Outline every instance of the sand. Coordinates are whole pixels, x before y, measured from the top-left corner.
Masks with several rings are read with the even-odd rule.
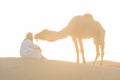
[[[0,58],[0,80],[120,80],[120,63],[109,61],[104,61],[104,62],[103,66],[100,66],[98,61],[96,65],[93,65],[92,62],[87,63],[85,64],[70,62],[61,61],[51,60],[41,59],[43,60],[32,59],[14,58]]]

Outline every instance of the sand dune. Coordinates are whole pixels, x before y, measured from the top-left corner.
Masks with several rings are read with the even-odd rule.
[[[0,80],[120,80],[120,63],[117,63],[109,61],[104,61],[104,62],[103,66],[96,65],[92,65],[92,63],[83,64],[79,64],[71,62],[58,61],[52,60],[47,60],[43,59],[41,60],[31,59],[13,58],[0,58]]]

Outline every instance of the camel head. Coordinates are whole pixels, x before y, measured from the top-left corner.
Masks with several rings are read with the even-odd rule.
[[[59,38],[58,34],[59,36],[58,32],[49,30],[47,29],[44,30],[40,32],[35,34],[34,39],[39,40],[37,39],[42,40],[44,40],[52,42],[58,40],[56,39],[60,39]]]
[[[46,29],[44,30],[40,31],[42,32],[37,33],[34,35],[34,39],[36,39],[39,40],[37,39],[44,40],[46,34],[47,35],[48,34],[48,30]]]

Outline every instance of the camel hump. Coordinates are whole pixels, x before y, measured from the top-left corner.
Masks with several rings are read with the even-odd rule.
[[[76,24],[74,23],[80,23],[78,22],[83,23],[92,22],[96,22],[95,21],[92,15],[88,13],[87,13],[83,15],[77,15],[72,18],[70,22],[70,23],[74,24],[72,23]]]
[[[87,13],[82,16],[89,19],[93,19],[93,16],[91,14]]]
[[[77,15],[72,18],[72,20],[75,19],[89,19],[93,20],[93,15],[88,13],[87,13],[83,15]]]

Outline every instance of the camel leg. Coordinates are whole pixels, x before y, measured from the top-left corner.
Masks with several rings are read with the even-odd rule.
[[[76,49],[77,59],[77,63],[79,63],[79,50],[77,42],[77,39],[74,37],[72,37],[72,39],[74,43]]]
[[[94,41],[96,48],[96,57],[94,63],[95,64],[97,60],[100,55],[99,48],[99,44],[98,40],[94,39]]]
[[[103,60],[104,54],[104,42],[102,42],[100,46],[101,46],[101,66],[103,64]]]
[[[104,51],[104,47],[105,41],[104,43],[105,36],[105,32],[104,29],[101,33],[103,34],[99,35],[102,37],[100,37],[101,41],[100,39],[101,43],[100,44],[101,50],[101,66],[103,63]]]
[[[79,43],[81,51],[83,62],[83,63],[87,62],[85,61],[84,50],[82,41],[79,37],[78,41],[79,39]]]

